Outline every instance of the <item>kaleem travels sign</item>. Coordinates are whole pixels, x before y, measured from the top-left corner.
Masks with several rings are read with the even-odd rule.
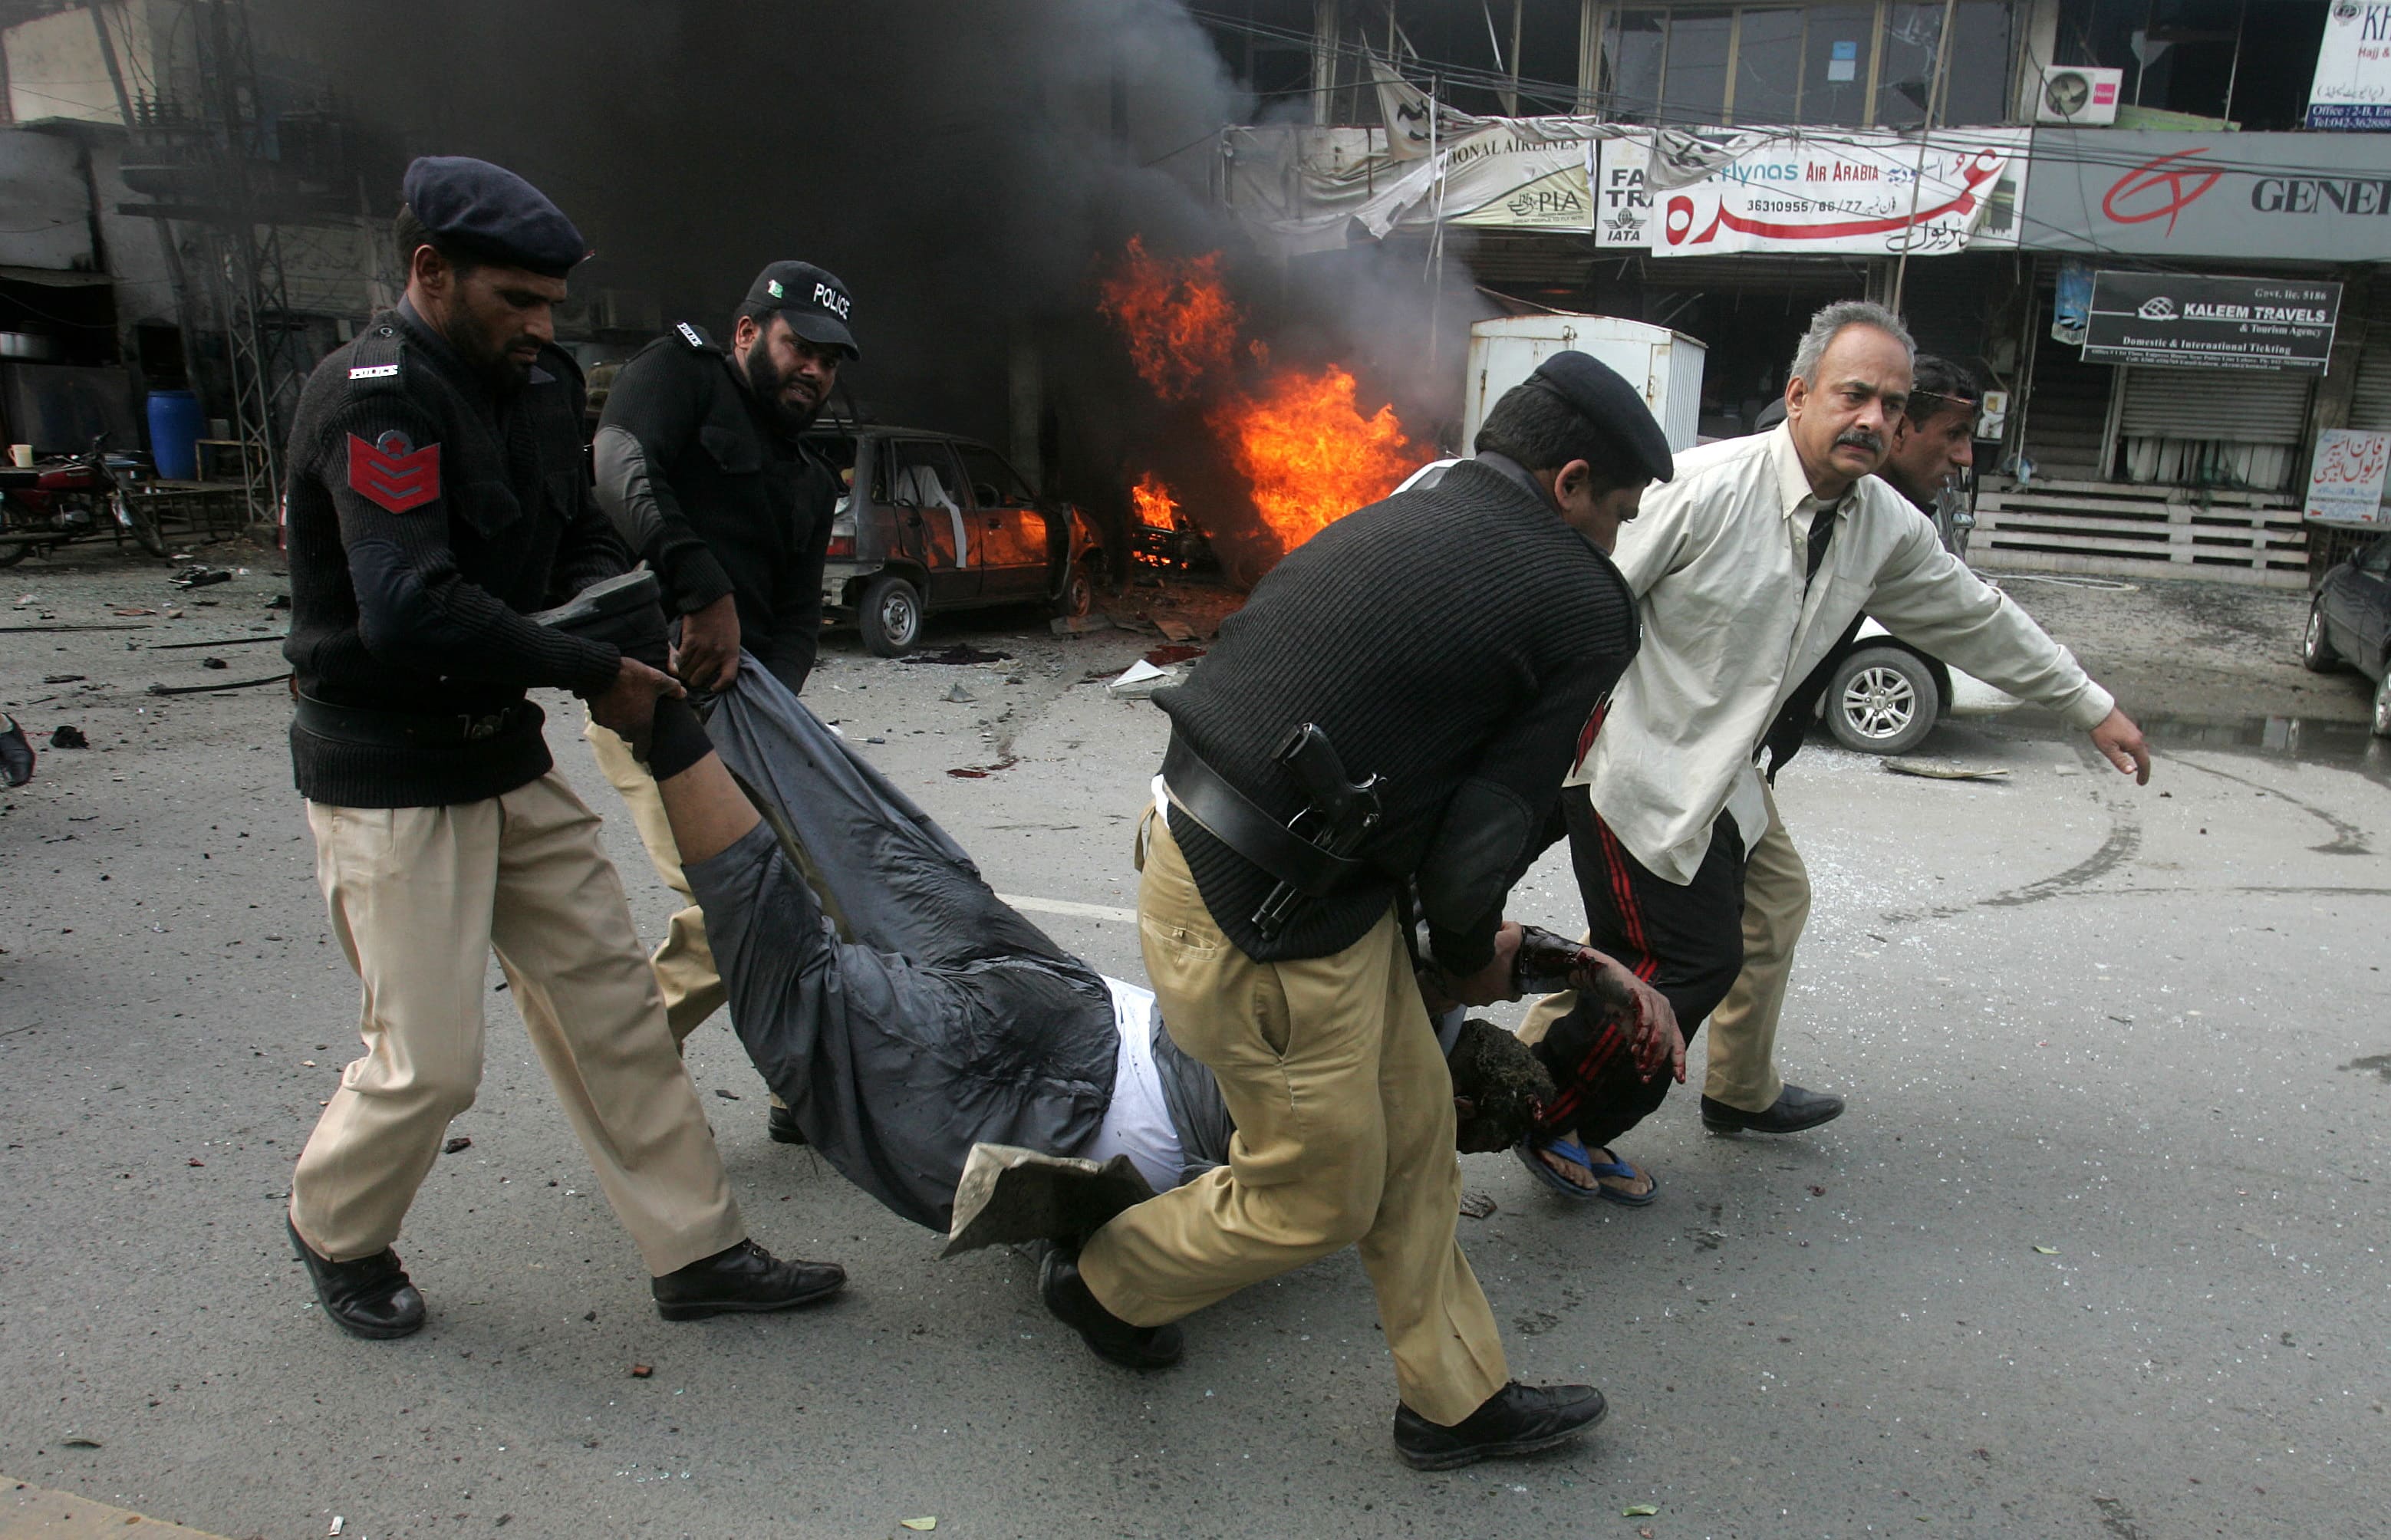
[[[2260,369],[2321,374],[2327,366],[2343,288],[2338,282],[2214,277],[2104,270],[2095,273],[2082,358],[2088,363]]]

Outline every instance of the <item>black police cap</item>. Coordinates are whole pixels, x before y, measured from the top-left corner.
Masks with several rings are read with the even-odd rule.
[[[859,351],[850,331],[851,296],[843,282],[832,273],[802,261],[782,261],[770,264],[756,278],[742,311],[778,310],[797,335],[819,345],[842,347],[850,358],[859,358]]]
[[[1614,442],[1655,481],[1666,483],[1674,477],[1674,462],[1666,437],[1638,390],[1612,369],[1584,352],[1570,350],[1549,356],[1532,373],[1526,383],[1560,399]]]
[[[556,205],[523,177],[502,167],[469,157],[418,157],[408,167],[403,182],[403,198],[418,222],[440,243],[483,260],[522,268],[549,277],[562,277],[589,253],[581,233]]]

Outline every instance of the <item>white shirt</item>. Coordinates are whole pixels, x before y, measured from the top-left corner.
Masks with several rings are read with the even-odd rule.
[[[1179,1133],[1171,1119],[1151,1048],[1156,997],[1151,991],[1107,976],[1105,980],[1112,995],[1118,1042],[1112,1098],[1096,1135],[1079,1155],[1099,1161],[1125,1153],[1157,1194],[1180,1185],[1183,1158]]]
[[[2087,731],[2113,709],[2113,698],[2010,599],[1984,584],[1942,547],[1932,523],[1879,477],[1863,477],[1840,502],[1839,523],[1816,581],[1805,584],[1809,536],[1819,508],[1785,424],[1763,434],[1703,446],[1675,456],[1674,481],[1647,490],[1638,518],[1622,527],[1613,559],[1639,601],[1644,643],[1616,690],[1598,735],[1567,783],[1590,785],[1593,806],[1641,864],[1671,882],[1688,884],[1703,860],[1717,814],[1730,812],[1749,843],[1766,821],[1756,755],[1787,697],[1824,659],[1853,618],[1865,612],[1900,639],[2012,693],[2056,710]]]

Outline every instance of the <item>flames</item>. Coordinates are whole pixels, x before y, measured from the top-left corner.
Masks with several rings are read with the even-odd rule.
[[[1220,252],[1175,262],[1151,257],[1140,238],[1131,237],[1117,272],[1101,283],[1101,309],[1125,335],[1137,372],[1164,402],[1187,400],[1211,377],[1227,371],[1243,316],[1230,299],[1221,275]]]
[[[1428,455],[1414,446],[1390,406],[1364,415],[1353,374],[1333,363],[1315,371],[1273,366],[1266,346],[1253,340],[1242,350],[1253,368],[1240,369],[1239,334],[1245,317],[1228,294],[1220,252],[1176,260],[1154,256],[1132,236],[1116,269],[1101,282],[1100,307],[1124,336],[1132,365],[1162,402],[1208,401],[1202,419],[1230,464],[1248,485],[1254,510],[1280,557],[1342,515],[1384,497]],[[1131,493],[1138,521],[1157,529],[1187,530],[1195,527],[1168,485],[1148,470]]]

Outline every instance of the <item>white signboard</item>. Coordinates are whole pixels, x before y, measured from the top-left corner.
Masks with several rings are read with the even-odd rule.
[[[1590,179],[1595,159],[1595,141],[1583,137],[1557,136],[1525,122],[1506,122],[1480,129],[1454,141],[1442,151],[1445,169],[1443,203],[1445,221],[1455,225],[1586,231],[1594,226]]]
[[[2376,0],[2335,0],[2329,9],[2310,95],[2307,123],[2309,129],[2391,130],[2391,4]]]
[[[2358,523],[2385,523],[2383,498],[2387,466],[2391,466],[2391,433],[2336,429],[2320,431],[2309,478],[2304,511],[2310,517]]]
[[[1596,180],[1596,230],[1600,244],[1647,246],[1658,256],[1699,256],[1754,252],[1932,255],[2018,244],[2018,210],[2029,129],[1942,130],[1921,140],[1889,132],[1761,136],[1705,176],[1678,188],[1653,187],[1648,139],[1605,140]]]

